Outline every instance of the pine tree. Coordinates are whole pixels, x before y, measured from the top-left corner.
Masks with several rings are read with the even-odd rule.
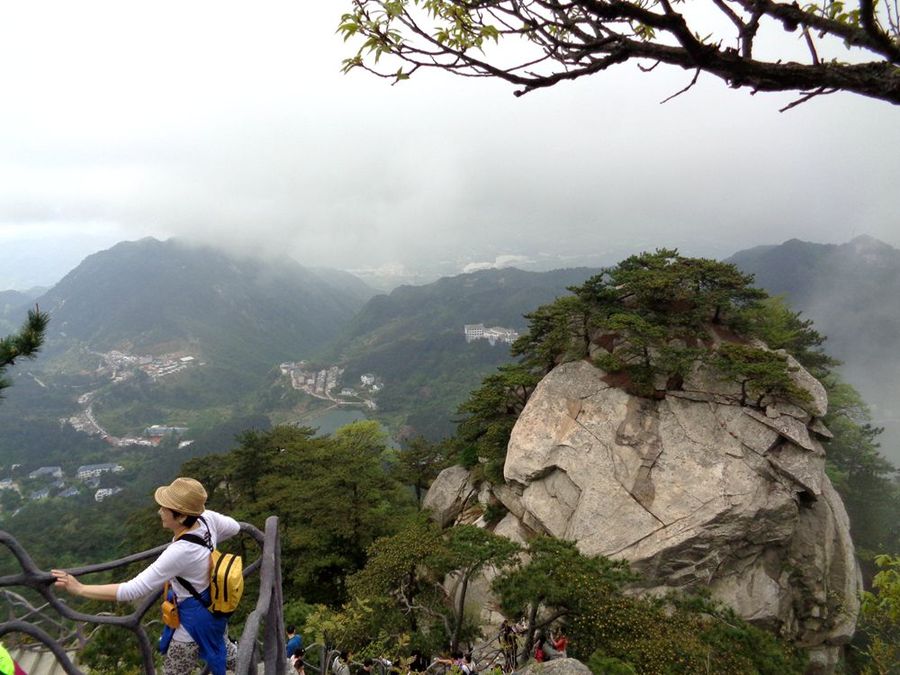
[[[4,375],[6,368],[15,364],[16,360],[20,358],[34,358],[44,342],[46,330],[49,320],[49,314],[40,311],[36,305],[33,310],[29,310],[28,317],[19,332],[0,339],[0,392],[12,384]]]

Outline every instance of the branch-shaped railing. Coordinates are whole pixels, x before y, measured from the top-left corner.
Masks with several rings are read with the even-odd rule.
[[[280,550],[277,517],[271,516],[266,520],[264,533],[249,523],[241,523],[241,532],[255,540],[261,548],[260,557],[244,568],[244,577],[260,571],[260,590],[255,609],[247,617],[239,645],[236,673],[240,675],[256,675],[259,658],[259,643],[261,638],[266,674],[284,675],[286,669],[282,601]],[[0,577],[0,588],[25,587],[39,594],[46,602],[40,613],[44,615],[49,607],[65,620],[92,624],[117,626],[133,633],[138,639],[144,674],[155,675],[154,650],[142,621],[148,611],[156,606],[163,589],[140,601],[132,613],[125,615],[88,614],[74,610],[57,597],[53,589],[54,576],[50,573],[39,569],[25,549],[7,532],[0,530],[0,543],[12,553],[22,569],[21,573]],[[73,637],[54,638],[35,621],[38,613],[30,608],[26,615],[0,623],[0,637],[15,633],[27,635],[41,643],[54,654],[58,662],[68,675],[84,675],[66,655],[66,648],[60,643]],[[156,557],[166,548],[168,544],[108,562],[66,570],[75,577],[122,568],[132,563]],[[62,621],[51,619],[53,625],[63,629]]]

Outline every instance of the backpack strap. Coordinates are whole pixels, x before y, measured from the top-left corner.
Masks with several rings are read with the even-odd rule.
[[[205,604],[201,596],[192,584],[182,577],[176,576],[175,579],[190,592],[190,593],[201,605],[205,605]]]
[[[214,549],[211,542],[211,536],[209,532],[209,527],[202,515],[197,518],[203,523],[206,528],[206,537],[191,533],[185,533],[176,538],[179,541],[185,541],[202,546],[212,552]],[[201,596],[190,582],[179,576],[174,577],[202,606],[204,603]]]
[[[185,534],[178,539],[181,541],[186,541],[202,546],[206,548],[211,552],[213,549],[212,543],[205,538],[195,534]]]

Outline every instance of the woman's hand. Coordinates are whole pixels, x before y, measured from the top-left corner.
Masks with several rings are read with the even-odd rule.
[[[54,583],[54,587],[63,589],[73,595],[79,596],[91,599],[106,600],[116,600],[117,595],[117,591],[119,584],[104,584],[96,585],[83,584],[74,576],[62,570],[51,570],[51,572],[56,578]]]
[[[56,578],[54,583],[54,587],[63,589],[73,595],[80,595],[84,585],[75,577],[68,573],[62,570],[54,570],[50,570]]]

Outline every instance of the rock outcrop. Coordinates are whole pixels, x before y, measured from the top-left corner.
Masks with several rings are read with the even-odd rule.
[[[583,552],[627,560],[643,577],[647,590],[706,588],[745,618],[773,630],[809,650],[817,670],[828,672],[855,628],[860,584],[845,509],[824,471],[825,453],[819,439],[829,434],[818,418],[826,412],[827,400],[823,386],[800,367],[793,380],[811,394],[801,405],[765,400],[759,408],[741,405],[735,387],[702,370],[659,400],[639,398],[608,384],[605,374],[584,360],[558,366],[539,383],[512,432],[504,472],[506,484],[479,490],[457,467],[440,477],[431,503],[440,504],[438,519],[445,524],[472,510],[474,503],[500,502],[509,512],[496,529],[516,540],[537,532],[576,541]]]
[[[530,661],[527,665],[520,669],[515,671],[517,675],[592,675],[592,672],[586,665],[575,659],[569,658],[562,658],[540,663]]]

